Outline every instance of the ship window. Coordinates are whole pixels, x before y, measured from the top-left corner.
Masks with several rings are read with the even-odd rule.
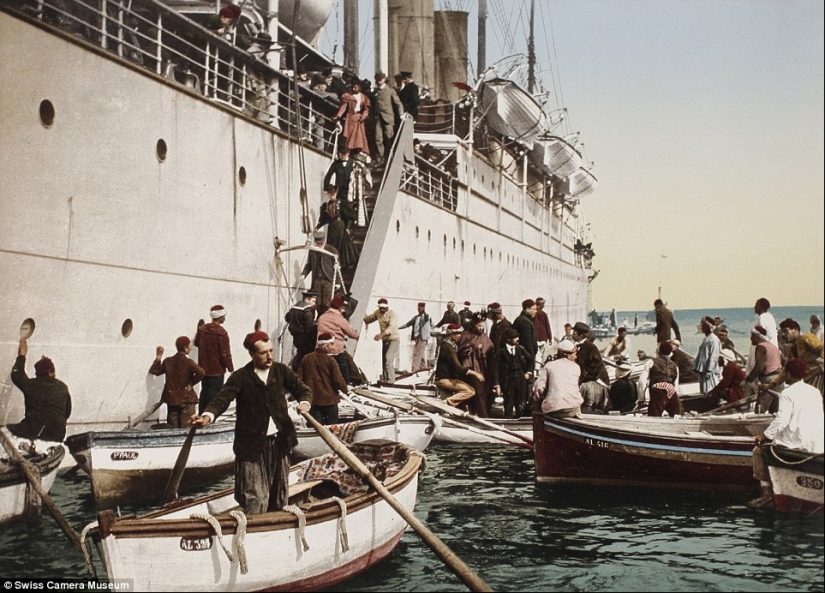
[[[415,236],[417,240],[419,237],[419,228],[420,227],[416,226],[415,231]]]
[[[447,245],[447,238],[445,233],[443,237],[443,241],[445,248]]]
[[[123,323],[121,329],[121,333],[124,338],[128,338],[133,330],[133,324],[132,320],[127,318]]]
[[[396,229],[397,233],[400,232],[400,222],[398,219],[396,222]]]
[[[456,240],[454,237],[452,241],[453,247],[454,250],[456,247]]]
[[[247,177],[247,173],[245,169],[242,165],[239,169],[238,176],[239,182],[241,186],[245,185],[245,184]]]
[[[461,242],[461,249],[463,253],[465,248],[465,243],[463,239]]]
[[[431,239],[431,232],[432,231],[428,230],[428,243]]]
[[[33,333],[35,329],[35,321],[31,318],[26,318],[22,323],[20,329],[20,339],[26,339],[30,338]]]
[[[254,324],[254,331],[258,331],[261,329],[262,323],[260,319],[256,319],[255,323]]]
[[[156,155],[159,161],[160,162],[164,162],[166,159],[168,151],[167,145],[163,139],[159,139],[156,144]]]
[[[483,256],[485,260],[487,256],[487,253],[486,246],[483,251]]]
[[[481,180],[482,186],[485,182],[485,177],[482,173]]]
[[[475,255],[477,251],[476,246],[476,244],[474,244],[473,247],[473,254]]]
[[[55,110],[53,104],[48,100],[42,100],[39,107],[41,121],[45,127],[50,127],[53,123],[55,115]]]

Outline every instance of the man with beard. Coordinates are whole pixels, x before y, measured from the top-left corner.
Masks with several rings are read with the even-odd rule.
[[[460,363],[484,376],[484,381],[480,381],[472,377],[468,377],[467,382],[476,390],[476,396],[469,401],[470,412],[480,417],[488,417],[493,404],[493,386],[495,374],[495,352],[492,342],[484,332],[484,317],[476,312],[471,318],[466,331],[462,332],[458,347],[458,356]]]

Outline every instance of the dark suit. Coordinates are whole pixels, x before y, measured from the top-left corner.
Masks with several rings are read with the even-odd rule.
[[[512,326],[519,334],[519,344],[524,347],[531,356],[535,358],[538,349],[536,335],[535,326],[531,317],[523,311],[514,321]]]
[[[345,161],[337,159],[331,164],[324,178],[323,183],[325,189],[330,184],[333,176],[336,178],[334,184],[337,189],[336,199],[341,200],[347,200],[348,192],[354,160],[351,156]]]
[[[71,399],[67,386],[61,380],[48,376],[38,376],[32,379],[28,377],[25,371],[25,356],[18,356],[11,372],[11,381],[24,393],[25,415],[21,423],[8,425],[8,430],[18,437],[29,439],[39,439],[59,442],[65,440],[66,424],[72,408]]]
[[[412,81],[409,82],[404,84],[403,88],[398,93],[398,95],[404,108],[404,111],[412,116],[415,121],[418,117],[419,97],[419,90],[417,84]]]
[[[528,383],[523,374],[534,372],[535,361],[528,351],[519,344],[515,344],[514,353],[510,354],[508,347],[505,343],[497,353],[496,375],[495,383],[500,386],[504,403],[504,418],[518,417],[521,411],[527,402]]]

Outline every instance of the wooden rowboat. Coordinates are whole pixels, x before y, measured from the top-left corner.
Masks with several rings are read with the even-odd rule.
[[[556,419],[539,415],[534,416],[535,463],[537,479],[542,482],[570,482],[693,489],[750,490],[759,488],[752,476],[752,461],[753,437],[764,432],[774,416],[768,415],[740,414],[736,415],[684,418],[664,418],[637,416],[586,415],[581,418]]]
[[[97,504],[102,505],[118,502],[159,499],[171,474],[180,449],[189,431],[189,427],[115,431],[92,431],[70,436],[64,441],[78,464],[90,477],[93,494]],[[232,474],[235,458],[232,448],[234,437],[234,422],[217,422],[196,431],[181,486],[183,492]]]
[[[240,512],[229,490],[141,516],[119,518],[109,510],[98,514],[98,525],[89,532],[96,544],[110,582],[131,580],[135,591],[210,591],[229,590],[310,591],[332,586],[378,563],[394,550],[408,525],[383,497],[368,487],[342,460],[332,454],[293,465],[290,475],[290,506],[282,511],[247,516]],[[406,445],[384,441],[371,441],[352,445],[351,449],[409,513],[414,509],[417,492],[417,476],[422,467],[422,456]]]
[[[799,511],[818,514],[823,514],[825,477],[825,456],[787,448],[772,444],[763,446],[774,495],[774,508],[783,511]]]
[[[21,518],[25,519],[39,516],[41,511],[41,498],[33,489],[24,473],[15,463],[4,456],[0,456],[0,524]],[[62,446],[50,447],[45,454],[26,457],[27,462],[31,464],[39,474],[42,488],[48,492],[54,482],[59,466],[66,452]]]

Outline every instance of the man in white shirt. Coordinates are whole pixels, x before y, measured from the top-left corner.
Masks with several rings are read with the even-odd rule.
[[[559,341],[557,358],[546,363],[539,373],[538,378],[533,387],[533,399],[540,402],[542,412],[554,418],[581,417],[581,406],[584,402],[578,383],[582,368],[576,363],[577,345],[571,340],[566,338]]]
[[[772,314],[768,312],[771,306],[770,302],[765,297],[758,299],[754,306],[754,311],[758,316],[757,325],[761,326],[767,330],[767,335],[768,339],[773,345],[778,347],[778,334],[776,321]]]
[[[757,435],[754,440],[757,446],[753,450],[754,478],[760,481],[762,496],[747,503],[751,507],[767,507],[773,504],[773,493],[763,451],[760,445],[770,440],[774,444],[815,454],[822,454],[825,450],[825,417],[823,413],[822,400],[819,390],[803,381],[807,367],[801,359],[793,358],[786,362],[785,369],[787,387],[781,392],[777,415],[762,435]]]

